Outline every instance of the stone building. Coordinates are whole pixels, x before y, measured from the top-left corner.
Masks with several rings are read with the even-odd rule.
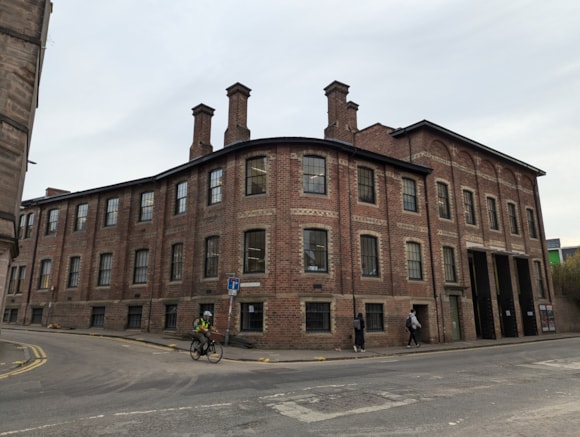
[[[352,347],[352,315],[362,311],[366,321],[368,346],[400,346],[406,339],[403,320],[412,306],[423,324],[422,341],[435,343],[507,336],[541,335],[553,329],[544,328],[540,310],[553,302],[537,180],[545,172],[426,120],[398,130],[377,123],[364,129],[357,128],[357,104],[347,101],[348,85],[335,81],[325,88],[328,104],[328,122],[323,139],[298,137],[251,139],[247,120],[250,89],[238,83],[228,88],[229,114],[223,147],[215,151],[210,137],[213,109],[203,104],[193,107],[194,131],[188,162],[154,176],[80,192],[47,191],[45,197],[23,201],[20,231],[20,254],[11,268],[4,319],[9,323],[51,325],[74,328],[188,333],[194,318],[207,308],[213,312],[215,325],[222,331],[250,338],[265,348],[321,348]],[[239,293],[227,290],[229,277],[239,278]]]
[[[9,269],[13,258],[18,255],[18,246],[17,235],[19,211],[25,175],[27,169],[31,137],[38,97],[38,90],[45,49],[49,19],[52,9],[52,3],[47,0],[3,0],[0,4],[0,311],[2,312]]]

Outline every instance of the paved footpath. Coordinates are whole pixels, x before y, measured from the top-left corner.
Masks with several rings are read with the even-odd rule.
[[[224,347],[224,360],[275,362],[300,362],[356,359],[450,350],[476,348],[579,337],[580,333],[564,333],[562,334],[549,334],[492,340],[457,341],[452,343],[432,344],[423,344],[419,347],[407,348],[405,344],[400,347],[391,347],[367,348],[365,353],[355,353],[353,349],[317,350],[308,349],[304,350],[294,350],[247,348],[229,345]],[[18,330],[49,332],[56,335],[85,335],[121,338],[187,351],[189,350],[190,340],[165,334],[155,334],[132,331],[112,331],[93,329],[84,330],[80,329],[51,329],[33,326],[2,325],[2,333]],[[26,365],[31,356],[29,348],[25,345],[21,345],[7,340],[0,333],[0,374],[8,370]]]

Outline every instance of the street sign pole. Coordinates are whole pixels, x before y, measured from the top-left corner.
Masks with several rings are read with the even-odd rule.
[[[230,297],[229,300],[229,305],[227,323],[225,336],[224,340],[224,344],[227,346],[229,343],[230,332],[231,316],[232,312],[233,300],[234,296],[236,296],[239,289],[240,282],[239,278],[233,277],[228,277],[228,293]]]

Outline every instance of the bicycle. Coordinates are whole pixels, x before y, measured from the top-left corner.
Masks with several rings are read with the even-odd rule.
[[[195,336],[192,340],[190,347],[190,354],[192,359],[196,361],[204,354],[210,363],[216,364],[222,359],[223,355],[223,348],[221,344],[210,338],[207,345],[207,349],[203,352],[201,350],[201,343]]]

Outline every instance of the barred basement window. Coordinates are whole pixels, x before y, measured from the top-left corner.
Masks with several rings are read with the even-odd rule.
[[[384,315],[383,304],[373,303],[365,303],[366,321],[366,328],[367,332],[384,332]]]
[[[42,324],[43,312],[43,308],[32,308],[31,324]]]
[[[141,329],[142,311],[142,306],[129,306],[128,308],[127,329]]]
[[[407,211],[418,212],[417,201],[416,181],[406,178],[402,178],[403,196],[403,209]]]
[[[91,327],[104,327],[105,313],[105,307],[103,306],[97,306],[99,307],[94,307],[92,308],[91,319]]]
[[[359,201],[374,204],[375,202],[375,191],[374,170],[364,167],[358,167],[358,185]]]
[[[263,303],[241,303],[241,320],[240,327],[242,332],[263,332]]]
[[[79,284],[80,264],[80,256],[75,256],[70,258],[69,269],[69,273],[67,287],[70,288],[77,288]]]
[[[305,306],[306,312],[306,332],[311,333],[330,332],[330,303],[322,302],[306,302]]]
[[[304,193],[321,194],[326,194],[326,161],[324,158],[313,156],[304,156],[303,161],[303,189]]]
[[[165,306],[165,329],[170,330],[175,330],[177,326],[177,305],[175,304],[169,304]]]

